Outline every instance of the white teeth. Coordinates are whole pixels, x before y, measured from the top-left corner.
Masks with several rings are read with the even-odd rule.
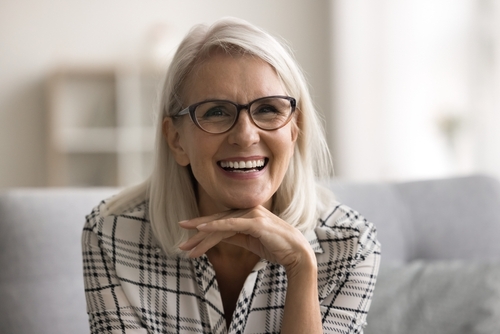
[[[221,161],[220,164],[221,167],[226,168],[240,169],[247,168],[255,168],[264,166],[265,160],[263,159],[258,159],[260,160],[244,161],[238,161],[240,162],[234,161]]]

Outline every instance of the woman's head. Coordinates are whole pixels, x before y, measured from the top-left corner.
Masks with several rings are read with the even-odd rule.
[[[187,129],[191,132],[196,128],[187,115],[165,122],[190,105],[206,99],[219,99],[230,100],[239,104],[246,104],[257,98],[270,95],[290,96],[296,99],[297,105],[292,121],[279,130],[264,131],[251,124],[246,111],[241,112],[236,127],[241,126],[237,131],[232,130],[225,134],[227,140],[240,140],[242,145],[258,133],[260,138],[266,142],[263,151],[245,156],[247,160],[256,160],[273,157],[280,152],[285,155],[278,158],[281,164],[278,172],[279,180],[273,199],[273,211],[291,224],[303,230],[310,229],[315,225],[314,218],[316,214],[316,195],[315,177],[326,177],[330,171],[328,152],[317,113],[313,107],[303,75],[287,49],[267,33],[245,21],[230,18],[219,20],[211,26],[197,26],[190,31],[180,45],[170,65],[163,91],[161,114],[158,121],[156,165],[149,181],[150,191],[150,211],[153,227],[159,240],[169,240],[162,243],[167,251],[180,242],[180,234],[185,233],[176,225],[177,221],[194,217],[199,214],[195,193],[197,181],[203,182],[212,176],[202,173],[202,166],[193,164],[202,151],[205,144],[220,147],[221,143],[214,144],[222,135],[212,135],[196,129],[200,138],[194,138],[181,131]],[[176,128],[185,142],[191,140],[190,144],[184,143],[185,148],[192,149],[182,157],[170,140],[170,146],[164,136],[168,126]],[[237,155],[224,157],[216,149],[213,158],[218,164],[227,163]],[[233,80],[231,84],[215,86],[213,79],[218,76],[225,80]],[[194,139],[204,140],[194,152]],[[215,182],[208,183],[205,188],[215,187]],[[251,75],[255,76],[249,80],[243,80]]]
[[[181,116],[165,117],[164,122],[164,131],[171,152],[179,165],[188,166],[194,177],[198,207],[201,215],[208,215],[231,209],[245,209],[263,205],[271,210],[274,195],[281,184],[294,151],[294,147],[298,132],[293,98],[289,97],[273,67],[259,58],[243,54],[229,54],[222,50],[215,50],[187,78],[184,91],[181,96],[186,112],[191,108],[191,113]]]

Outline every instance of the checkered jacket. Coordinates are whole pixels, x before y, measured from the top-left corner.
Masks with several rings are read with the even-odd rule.
[[[148,202],[146,201],[117,216],[101,216],[102,203],[87,216],[82,238],[85,291],[91,333],[279,333],[283,314],[287,284],[286,272],[282,266],[261,260],[248,277],[240,294],[230,325],[227,330],[221,298],[214,270],[206,256],[195,259],[166,256],[155,241],[148,216]],[[362,333],[371,300],[380,260],[380,246],[377,240],[375,227],[354,211],[337,203],[321,217],[315,230],[306,235],[317,256],[319,299],[324,333]]]

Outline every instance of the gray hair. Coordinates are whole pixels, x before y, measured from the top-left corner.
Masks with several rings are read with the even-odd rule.
[[[152,174],[144,183],[126,190],[111,200],[107,205],[107,214],[116,214],[141,198],[149,198],[149,214],[153,232],[164,251],[168,254],[179,254],[178,245],[188,238],[188,232],[178,226],[178,222],[199,216],[192,175],[189,166],[185,167],[177,164],[167,142],[163,136],[162,127],[163,119],[174,115],[182,108],[181,92],[188,76],[195,66],[210,56],[210,51],[217,47],[228,52],[242,52],[259,58],[271,65],[281,80],[288,94],[297,100],[297,124],[299,131],[294,153],[281,185],[274,196],[272,211],[284,220],[304,233],[316,226],[320,210],[331,201],[333,195],[316,184],[316,179],[326,178],[332,175],[332,168],[330,156],[318,113],[313,105],[304,76],[289,50],[268,33],[245,21],[233,18],[223,18],[210,25],[197,25],[188,33],[179,46],[169,67],[162,92],[161,107],[157,121],[155,162]]]

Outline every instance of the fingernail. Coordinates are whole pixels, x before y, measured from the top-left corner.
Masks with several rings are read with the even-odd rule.
[[[185,220],[178,222],[178,224],[182,225],[188,222],[188,220]]]
[[[202,229],[207,226],[207,223],[203,223],[205,224],[201,224],[197,226],[197,229],[201,229],[200,228]]]

